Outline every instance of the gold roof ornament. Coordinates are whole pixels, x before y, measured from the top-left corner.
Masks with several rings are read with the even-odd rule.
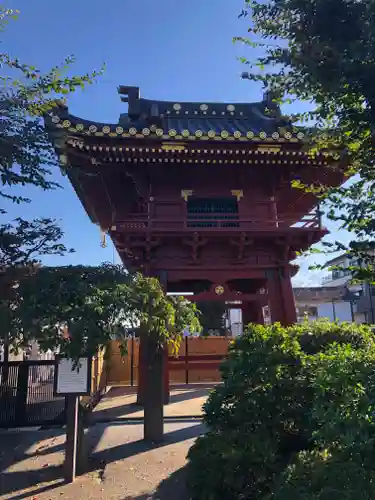
[[[239,202],[242,197],[244,196],[243,191],[244,190],[231,190],[231,194],[237,198],[237,202]]]
[[[180,144],[176,143],[170,144],[172,143],[163,143],[161,147],[162,150],[167,151],[184,151],[185,149],[185,145],[181,143]]]
[[[188,197],[193,195],[193,190],[189,190],[183,189],[185,190],[181,190],[181,196],[185,201],[186,202],[188,201]]]
[[[281,151],[281,145],[277,144],[262,144],[257,147],[257,151],[261,153],[277,153]]]

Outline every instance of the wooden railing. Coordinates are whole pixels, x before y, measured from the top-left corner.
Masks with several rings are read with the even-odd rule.
[[[256,218],[240,218],[238,214],[203,214],[199,216],[190,216],[187,218],[165,217],[161,218],[152,218],[146,215],[135,214],[129,215],[127,219],[118,221],[114,225],[117,230],[129,230],[142,232],[147,231],[198,231],[196,230],[221,231],[225,230],[234,231],[250,231],[248,230],[266,231],[278,229],[294,228],[305,229],[322,229],[320,218],[318,214],[307,214],[296,221],[296,214],[286,214],[281,218],[258,217]]]

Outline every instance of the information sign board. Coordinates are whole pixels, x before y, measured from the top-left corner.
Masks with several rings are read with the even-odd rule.
[[[91,359],[87,357],[81,357],[78,361],[61,357],[57,357],[56,362],[54,385],[54,391],[56,396],[65,396],[69,395],[82,396],[90,394],[91,378]]]

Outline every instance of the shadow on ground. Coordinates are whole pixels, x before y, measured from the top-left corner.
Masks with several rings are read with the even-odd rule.
[[[94,423],[97,422],[103,422],[116,419],[120,417],[129,417],[133,414],[140,411],[144,408],[136,403],[126,402],[122,405],[105,408],[100,408],[100,403],[96,410],[90,415],[90,422]],[[191,400],[207,396],[210,388],[204,387],[205,388],[185,389],[187,390],[178,389],[178,393],[171,394],[169,404],[173,404]],[[130,396],[132,395],[126,390],[117,387],[111,389],[103,399],[102,401],[116,400],[116,398]]]
[[[29,458],[40,454],[48,454],[55,451],[53,444],[54,440],[62,432],[56,429],[43,432],[43,440],[50,439],[53,447],[41,447],[36,453],[30,454],[26,452],[40,440],[40,434],[36,431],[13,433],[2,433],[0,437],[0,496],[27,488],[41,482],[46,482],[54,480],[61,476],[61,467],[50,467],[45,463],[41,469],[32,470],[27,472],[19,471],[6,472],[8,468]],[[27,498],[27,496],[13,496],[14,499],[23,498]]]
[[[0,436],[0,496],[11,495],[12,500],[20,500],[33,497],[48,491],[58,488],[64,483],[62,479],[63,473],[61,465],[48,463],[50,454],[63,451],[65,446],[58,437],[66,432],[62,429],[47,430],[16,433],[5,433]],[[200,419],[183,419],[179,417],[178,422],[183,425],[184,420],[195,424],[166,432],[164,440],[158,444],[149,444],[140,439],[124,443],[94,452],[107,426],[99,423],[87,429],[86,440],[90,457],[88,464],[88,472],[103,471],[108,464],[176,443],[195,438],[205,432],[205,428]],[[136,500],[175,498],[179,500],[186,500],[182,493],[185,483],[185,468],[177,471],[161,483],[157,491],[153,496],[146,495],[133,498]],[[211,387],[204,386],[188,387],[175,387],[179,392],[172,393],[170,400],[172,404],[195,399],[206,395]],[[129,415],[138,411],[140,406],[132,404],[126,404],[116,408],[103,409],[96,412],[104,415],[109,414],[111,418],[122,415]],[[123,388],[113,388],[113,398],[127,395]],[[113,425],[129,426],[141,424],[129,421],[125,424],[118,422]],[[48,445],[33,446],[41,440],[49,440]],[[34,464],[30,469],[26,464],[27,460],[32,460]],[[27,488],[34,488],[34,490],[23,493]],[[25,468],[22,463],[25,460]],[[129,499],[133,497],[123,497]]]
[[[51,491],[64,485],[62,465],[48,465],[48,455],[63,450],[64,444],[59,443],[53,444],[53,438],[50,446],[40,448],[34,453],[27,453],[28,449],[38,440],[39,432],[34,432],[29,435],[23,434],[19,444],[15,448],[13,453],[5,453],[0,461],[0,497],[12,494],[12,500],[21,500],[36,497],[44,492]],[[197,437],[205,432],[205,427],[201,422],[195,425],[183,427],[166,433],[163,441],[159,443],[147,443],[141,439],[106,448],[92,453],[88,462],[88,473],[104,474],[106,466],[114,462],[136,456],[143,453]],[[172,499],[185,500],[185,476],[186,472],[184,468],[175,472],[167,479],[161,482],[157,490],[158,494],[135,497],[135,500],[157,499],[164,500]],[[28,460],[46,456],[41,468],[31,470],[27,467],[21,470],[7,471],[9,467],[24,460]],[[102,429],[97,429],[96,433],[91,433],[89,428],[87,438],[90,449],[94,450],[102,435]],[[43,431],[43,439],[52,438],[64,432],[55,430],[50,432]],[[22,490],[35,487],[32,491],[23,494]],[[130,424],[115,424],[126,427]],[[11,434],[6,439],[11,440]],[[123,497],[130,500],[132,497]],[[9,447],[12,442],[8,442]]]
[[[204,424],[199,423],[195,425],[186,427],[166,433],[163,440],[159,443],[148,443],[143,440],[134,441],[92,453],[91,460],[94,467],[99,463],[102,464],[107,464],[128,458],[150,450],[159,448],[190,439],[199,437],[206,431]]]
[[[151,494],[143,494],[139,496],[127,496],[122,500],[189,500],[188,492],[186,486],[187,471],[187,467],[185,466],[174,473],[160,483],[155,493]]]

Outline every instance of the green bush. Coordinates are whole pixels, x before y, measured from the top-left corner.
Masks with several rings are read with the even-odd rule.
[[[294,336],[300,344],[303,351],[307,354],[315,354],[323,351],[334,343],[343,344],[341,345],[349,344],[354,348],[367,348],[374,345],[374,336],[370,328],[366,325],[360,325],[353,323],[341,322],[332,322],[323,319],[312,323],[305,322],[291,326],[287,329],[288,333]]]
[[[287,328],[276,325],[269,326],[250,325],[245,334],[234,341],[222,369],[223,384],[211,394],[205,406],[205,421],[209,429],[208,434],[198,439],[189,452],[188,479],[192,498],[196,500],[279,499],[300,499],[325,498],[329,491],[340,491],[343,499],[352,499],[349,481],[336,480],[335,471],[341,467],[339,477],[361,477],[365,481],[372,481],[373,473],[371,462],[364,459],[373,447],[375,392],[374,388],[375,350],[374,338],[369,327],[321,321],[311,324],[306,323]],[[362,463],[366,463],[369,469],[356,476],[356,471]],[[348,475],[343,471],[345,455],[347,459]]]
[[[295,499],[312,500],[350,500],[354,499],[363,500],[373,500],[375,496],[374,486],[375,482],[375,471],[372,462],[369,458],[364,462],[355,457],[354,458],[348,453],[344,453],[337,450],[333,453],[323,451],[301,452],[280,477],[279,484],[275,485],[275,490],[271,498],[275,500],[291,500]]]

